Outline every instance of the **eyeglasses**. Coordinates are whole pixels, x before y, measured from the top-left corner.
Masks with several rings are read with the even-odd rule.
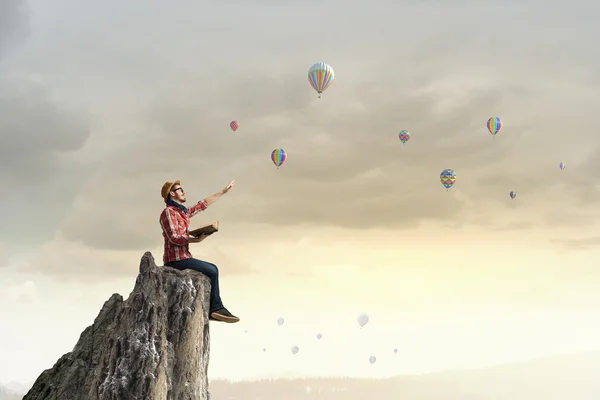
[[[183,194],[184,192],[184,191],[182,187],[178,187],[178,188],[171,190],[174,192],[178,192],[176,191],[181,190]]]

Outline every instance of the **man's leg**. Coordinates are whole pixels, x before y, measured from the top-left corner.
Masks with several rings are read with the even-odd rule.
[[[219,279],[219,273],[217,265],[193,258],[183,260],[169,263],[165,265],[181,270],[188,269],[192,269],[205,275],[211,280],[210,309],[209,316],[213,319],[231,323],[239,321],[239,318],[233,315],[224,307],[220,296]]]

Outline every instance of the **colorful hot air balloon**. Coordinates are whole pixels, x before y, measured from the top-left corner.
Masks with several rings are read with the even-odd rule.
[[[277,321],[278,325],[281,326],[284,322],[284,318],[280,317],[279,317]]]
[[[559,164],[559,168],[562,170],[564,170],[566,168],[566,164],[562,162]]]
[[[402,130],[401,132],[400,130],[399,137],[400,141],[404,144],[410,139],[410,134],[408,131],[404,130]]]
[[[487,127],[491,134],[495,136],[502,128],[502,122],[500,118],[498,117],[491,117],[487,122]]]
[[[273,162],[277,167],[278,168],[286,162],[287,156],[286,152],[283,149],[279,148],[281,149],[276,149],[272,151],[271,155],[271,159]]]
[[[370,356],[369,359],[370,364],[374,364],[376,361],[376,357],[374,356]]]
[[[441,172],[440,177],[441,182],[444,187],[448,190],[453,186],[456,180],[456,176],[455,172],[451,169],[446,169]]]
[[[291,350],[294,355],[298,353],[299,349],[299,347],[297,346],[293,346],[291,349]]]
[[[321,98],[321,94],[333,83],[334,79],[334,71],[327,63],[320,62],[311,66],[308,72],[308,78],[309,82],[313,88],[318,93],[318,97]]]
[[[512,191],[510,193],[510,198],[513,199],[516,197],[516,192]]]
[[[396,355],[398,353],[398,349],[396,348],[393,350]]]
[[[230,125],[231,129],[235,132],[239,127],[240,125],[238,121],[231,121]]]

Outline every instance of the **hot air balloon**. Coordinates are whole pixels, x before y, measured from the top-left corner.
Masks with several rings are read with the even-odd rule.
[[[374,364],[376,361],[376,357],[374,356],[370,356],[369,359],[370,364]]]
[[[327,63],[320,62],[311,66],[308,72],[308,78],[309,82],[313,88],[318,93],[318,97],[321,98],[321,94],[333,83],[334,79],[334,71]]]
[[[281,149],[276,149],[272,151],[271,155],[271,159],[272,161],[277,167],[278,168],[286,162],[287,156],[286,152],[283,149],[279,148]]]
[[[263,348],[263,352],[266,352],[266,348]]]
[[[559,164],[559,168],[562,170],[564,170],[566,168],[566,164],[562,162]]]
[[[291,351],[294,355],[298,353],[299,349],[299,347],[297,346],[292,346]]]
[[[516,192],[512,191],[510,193],[510,198],[513,199],[516,197]]]
[[[316,336],[319,341],[322,337],[322,334],[320,333],[319,332]]]
[[[398,349],[396,348],[393,350],[396,355],[398,353]]]
[[[235,132],[239,127],[240,125],[238,121],[231,121],[230,125],[231,129]]]
[[[498,117],[491,117],[487,122],[487,127],[491,134],[495,136],[502,128],[502,122],[500,118]]]
[[[444,187],[448,190],[453,186],[456,180],[456,176],[455,172],[451,169],[446,169],[441,172],[440,177],[441,182]]]
[[[281,326],[284,322],[284,318],[280,317],[279,317],[277,321],[278,325]]]
[[[399,137],[400,141],[404,144],[410,139],[410,134],[408,131],[404,130],[402,130],[401,132],[400,130]]]
[[[357,321],[358,323],[361,328],[366,325],[369,321],[369,317],[366,313],[362,313],[364,314],[360,314],[357,318]]]

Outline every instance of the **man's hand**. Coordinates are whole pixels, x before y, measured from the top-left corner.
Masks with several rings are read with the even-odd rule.
[[[212,234],[204,233],[199,237],[199,240],[200,242],[207,238],[207,237],[211,235]]]
[[[204,233],[197,237],[189,236],[188,238],[188,242],[191,243],[198,243],[202,241],[212,234],[208,234]]]
[[[222,191],[223,194],[227,193],[227,192],[233,188],[235,184],[235,180],[232,180]]]

